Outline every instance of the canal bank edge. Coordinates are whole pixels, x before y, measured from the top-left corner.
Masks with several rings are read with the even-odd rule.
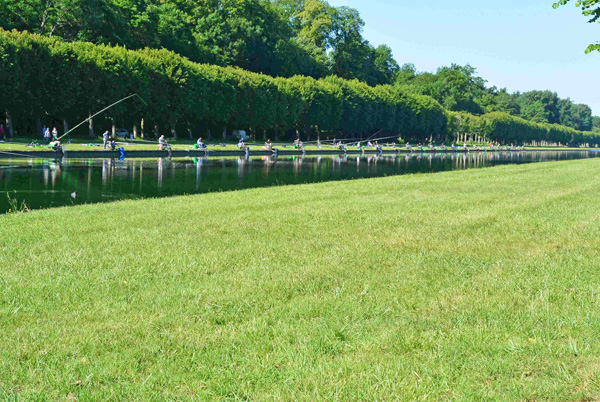
[[[413,151],[405,150],[364,150],[366,151],[354,150],[341,151],[333,150],[307,150],[303,152],[299,150],[285,150],[277,149],[277,153],[265,150],[248,151],[248,156],[267,156],[288,155],[292,156],[311,155],[357,155],[366,154],[370,155],[385,154],[432,154],[443,153],[447,154],[458,153],[467,153],[471,152],[482,153],[511,152],[502,150],[496,151],[434,150]],[[70,151],[22,151],[0,152],[0,159],[10,159],[16,156],[31,158],[51,158],[55,159],[68,158],[118,158],[122,155],[120,151]],[[149,151],[145,150],[134,150],[130,151],[125,151],[125,158],[152,158],[175,157],[218,157],[245,156],[247,152],[241,151],[228,151],[226,150],[206,152],[201,150],[183,150],[167,151],[153,150]],[[600,152],[597,150],[584,148],[579,150],[571,149],[559,150],[561,149],[530,149],[518,150],[518,152],[571,152],[594,151]]]

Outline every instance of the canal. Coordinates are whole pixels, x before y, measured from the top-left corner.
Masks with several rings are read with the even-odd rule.
[[[427,173],[502,165],[588,158],[600,156],[599,152],[591,151],[560,152],[548,151],[540,152],[518,152],[468,153],[406,154],[374,156],[350,156],[336,155],[305,157],[199,158],[149,159],[74,159],[52,160],[18,158],[0,160],[0,213],[23,207],[23,203],[31,209],[131,199],[236,190],[249,188],[408,174]]]

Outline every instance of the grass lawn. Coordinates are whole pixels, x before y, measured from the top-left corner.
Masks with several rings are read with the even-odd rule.
[[[592,159],[294,186],[62,208],[0,217],[0,400],[64,400],[93,401],[244,399],[323,400],[600,400],[600,160]]]

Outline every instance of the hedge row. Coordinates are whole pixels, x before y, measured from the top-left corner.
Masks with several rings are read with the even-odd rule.
[[[147,103],[131,100],[120,104],[108,112],[115,119],[132,123],[143,118],[146,124],[169,128],[183,125],[193,127],[204,124],[210,127],[223,127],[281,132],[297,130],[308,135],[330,132],[341,133],[347,138],[368,135],[382,129],[393,134],[402,133],[409,137],[425,137],[445,129],[446,118],[443,108],[431,98],[404,93],[392,86],[372,87],[358,81],[348,81],[333,76],[319,81],[309,77],[275,78],[239,69],[194,63],[170,51],[146,49],[138,51],[87,43],[67,43],[56,39],[25,33],[0,31],[0,106],[16,117],[35,119],[48,117],[75,122],[129,94],[138,93]]]
[[[476,116],[462,112],[448,112],[448,121],[447,128],[452,137],[458,141],[468,140],[478,136],[487,140],[503,144],[546,143],[569,145],[577,146],[581,145],[600,146],[600,133],[579,131],[572,128],[556,124],[538,123],[530,121],[501,112],[494,112],[480,116]]]
[[[446,112],[433,98],[406,92],[394,86],[371,87],[356,80],[351,81],[332,76],[318,81],[309,77],[275,78],[234,68],[195,63],[170,51],[149,49],[134,51],[123,48],[77,42],[71,43],[32,34],[0,30],[0,110],[6,110],[20,122],[51,119],[77,122],[117,100],[133,93],[138,94],[146,101],[128,100],[106,112],[122,124],[130,126],[144,120],[146,127],[156,126],[175,131],[175,127],[237,128],[278,133],[303,133],[305,138],[327,135],[348,138],[365,137],[381,132],[381,136],[398,135],[409,141],[423,141],[431,137],[460,139],[469,134],[501,143],[553,142],[575,144],[598,144],[598,135],[590,132],[581,132],[562,126],[535,123],[502,113],[493,113],[478,117],[464,113]]]

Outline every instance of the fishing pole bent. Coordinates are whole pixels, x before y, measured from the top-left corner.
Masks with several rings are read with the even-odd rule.
[[[146,105],[147,105],[145,101],[136,93],[131,95],[130,95],[116,102],[105,108],[93,115],[87,118],[86,119],[69,130],[57,139],[59,140],[83,124],[90,120],[94,117],[100,114],[114,106],[126,100],[135,96],[136,96]]]

